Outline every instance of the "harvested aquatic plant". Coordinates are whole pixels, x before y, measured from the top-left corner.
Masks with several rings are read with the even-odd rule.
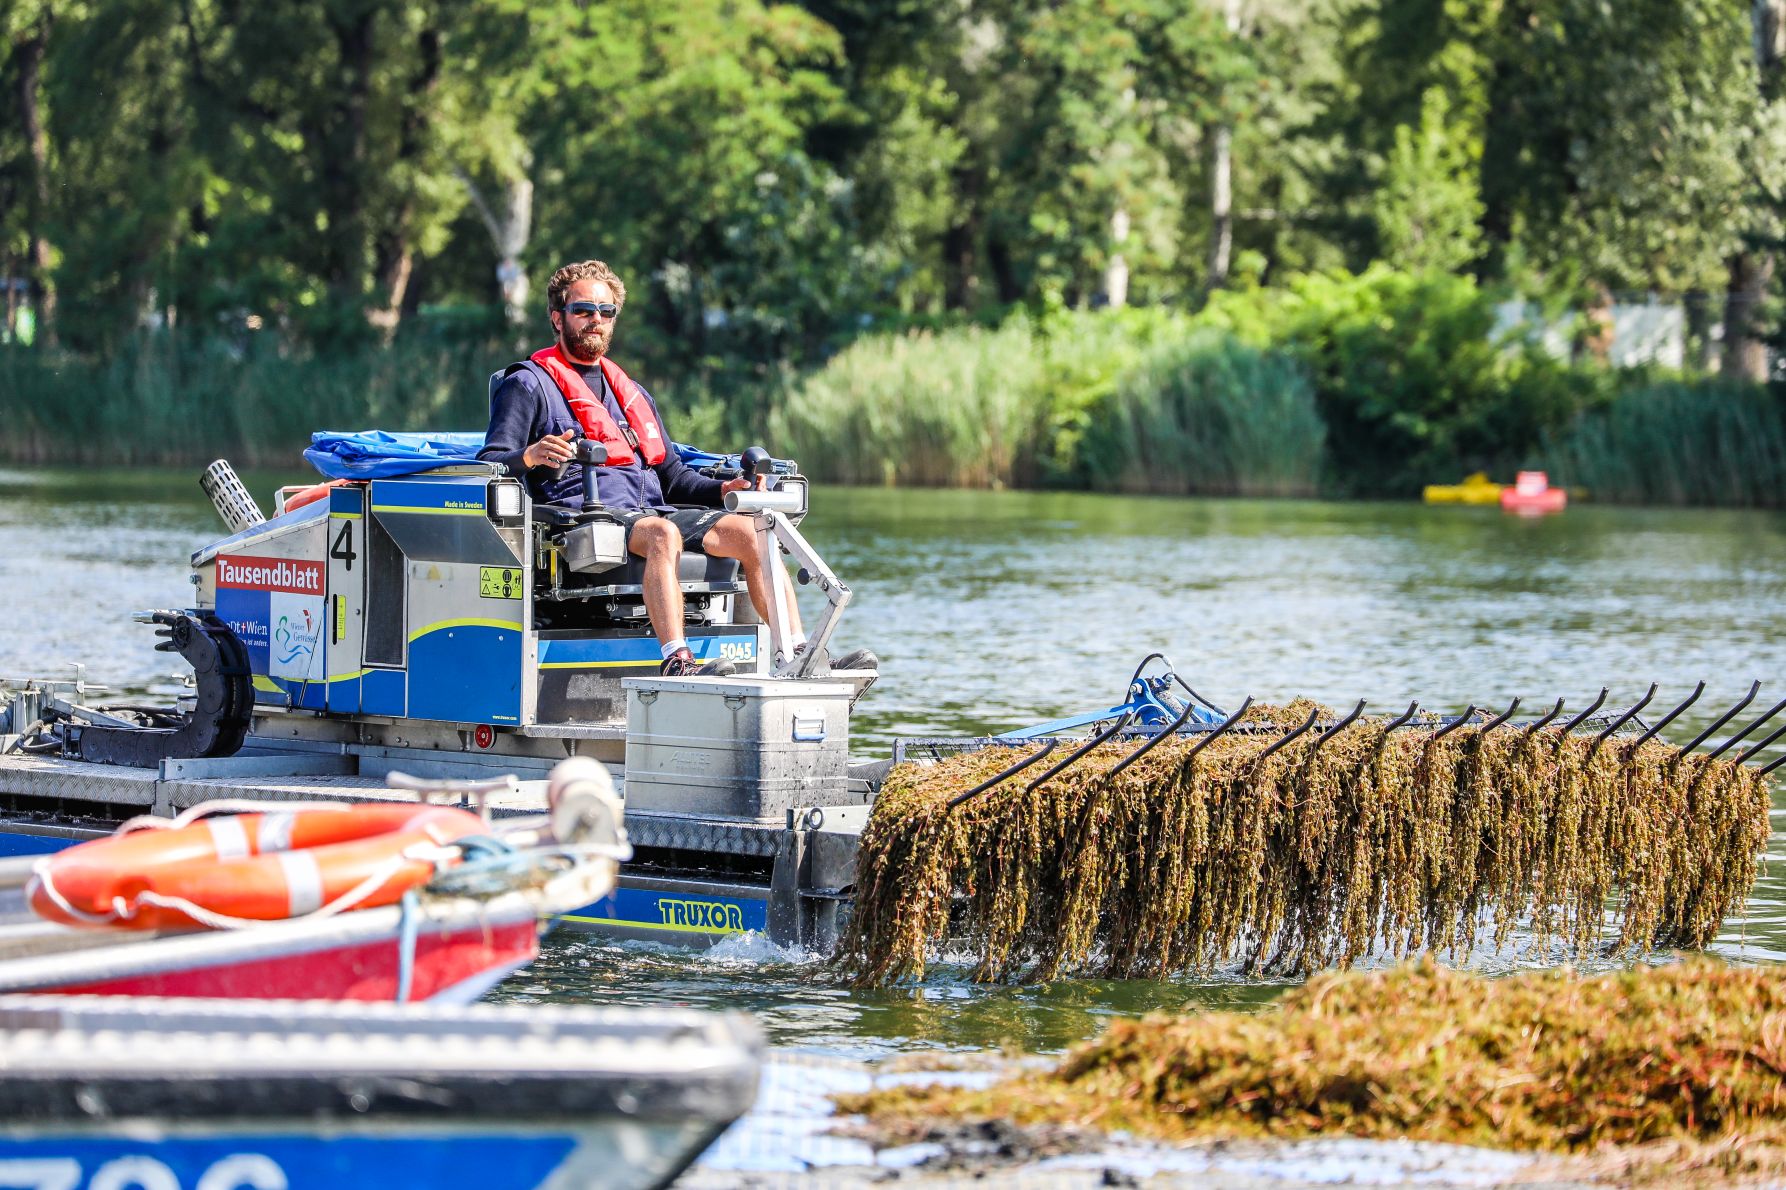
[[[1225,1012],[1120,1021],[1052,1067],[982,1088],[900,1086],[846,1098],[839,1105],[896,1131],[931,1120],[1005,1119],[1021,1124],[1069,1124],[1173,1140],[1204,1136],[1293,1138],[1323,1135],[1412,1139],[1563,1152],[1661,1141],[1777,1144],[1786,1139],[1786,975],[1778,968],[1731,968],[1704,959],[1583,980],[1564,970],[1495,980],[1449,970],[1429,960],[1383,973],[1320,975],[1260,1014]]]
[[[1239,963],[1249,972],[1305,973],[1375,954],[1462,953],[1482,941],[1501,947],[1519,925],[1540,945],[1560,943],[1583,956],[1602,943],[1610,909],[1616,948],[1701,947],[1751,888],[1770,826],[1766,776],[1734,760],[1691,755],[1657,740],[1571,734],[1565,727],[1473,725],[1398,729],[1382,718],[1286,740],[1285,728],[1331,712],[1301,700],[1281,708],[1253,707],[1227,735],[1174,735],[1111,777],[1134,743],[1105,743],[1059,774],[1036,783],[1030,773],[964,797],[1029,753],[990,747],[930,765],[904,764],[889,773],[862,839],[854,913],[838,959],[865,985],[919,977],[946,939],[964,943],[978,955],[976,978],[1159,977]]]

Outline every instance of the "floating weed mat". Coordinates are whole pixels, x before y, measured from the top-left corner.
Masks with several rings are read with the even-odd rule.
[[[1711,1162],[1729,1170],[1786,1163],[1786,975],[1778,968],[1734,968],[1703,959],[1582,980],[1565,969],[1496,980],[1448,970],[1427,959],[1386,972],[1320,975],[1261,1013],[1222,1012],[1119,1021],[1052,1067],[984,1087],[898,1086],[840,1100],[843,1111],[865,1113],[887,1135],[907,1134],[935,1120],[1007,1119],[1022,1125],[1064,1124],[1170,1140],[1215,1136],[1288,1139],[1335,1135],[1459,1143],[1578,1154],[1609,1146],[1652,1145],[1671,1162]]]
[[[1769,832],[1767,779],[1751,765],[1693,755],[1656,740],[1575,735],[1556,727],[1391,728],[1387,719],[1365,719],[1324,739],[1312,734],[1271,751],[1288,725],[1331,712],[1301,699],[1282,708],[1253,708],[1229,735],[1170,737],[1113,778],[1105,776],[1135,745],[1108,743],[1032,789],[1029,772],[952,807],[951,803],[1027,754],[991,747],[930,765],[902,764],[889,773],[862,838],[854,909],[838,960],[862,986],[919,978],[946,940],[964,944],[977,955],[979,980],[1164,977],[1240,964],[1249,974],[1302,974],[1372,955],[1468,952],[1484,929],[1498,948],[1519,924],[1541,945],[1563,943],[1579,956],[1597,949],[1612,908],[1621,950],[1704,946],[1747,897]]]

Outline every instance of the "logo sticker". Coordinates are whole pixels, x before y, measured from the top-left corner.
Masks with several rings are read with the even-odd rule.
[[[270,628],[268,672],[271,676],[303,681],[321,680],[323,675],[321,640],[324,620],[323,599],[275,592],[270,598],[269,614]]]
[[[660,897],[657,901],[663,924],[678,928],[723,933],[743,933],[742,909],[733,903]]]

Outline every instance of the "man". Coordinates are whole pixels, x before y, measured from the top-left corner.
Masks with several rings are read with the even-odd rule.
[[[589,259],[559,268],[548,282],[546,303],[557,342],[530,357],[553,383],[547,388],[534,368],[515,364],[493,393],[490,425],[479,458],[506,464],[511,474],[524,477],[535,502],[579,505],[582,498],[582,466],[575,461],[575,437],[586,436],[607,446],[609,463],[597,470],[597,498],[626,526],[628,551],[645,559],[644,594],[649,620],[659,641],[664,675],[732,672],[730,662],[696,663],[683,634],[683,600],[677,580],[678,559],[684,548],[739,562],[757,614],[767,618],[766,582],[779,580],[796,636],[803,634],[786,576],[765,575],[758,553],[754,522],[748,517],[719,511],[724,494],[750,486],[742,476],[724,482],[698,474],[678,459],[653,399],[606,356],[627,291],[606,263]]]

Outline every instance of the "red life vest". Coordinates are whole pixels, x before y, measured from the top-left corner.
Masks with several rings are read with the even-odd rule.
[[[607,465],[632,465],[635,449],[647,465],[656,466],[666,459],[668,441],[645,393],[619,366],[603,355],[598,362],[603,375],[621,405],[630,433],[617,424],[580,374],[555,345],[534,353],[530,358],[553,378],[587,437],[606,446],[608,454]]]

